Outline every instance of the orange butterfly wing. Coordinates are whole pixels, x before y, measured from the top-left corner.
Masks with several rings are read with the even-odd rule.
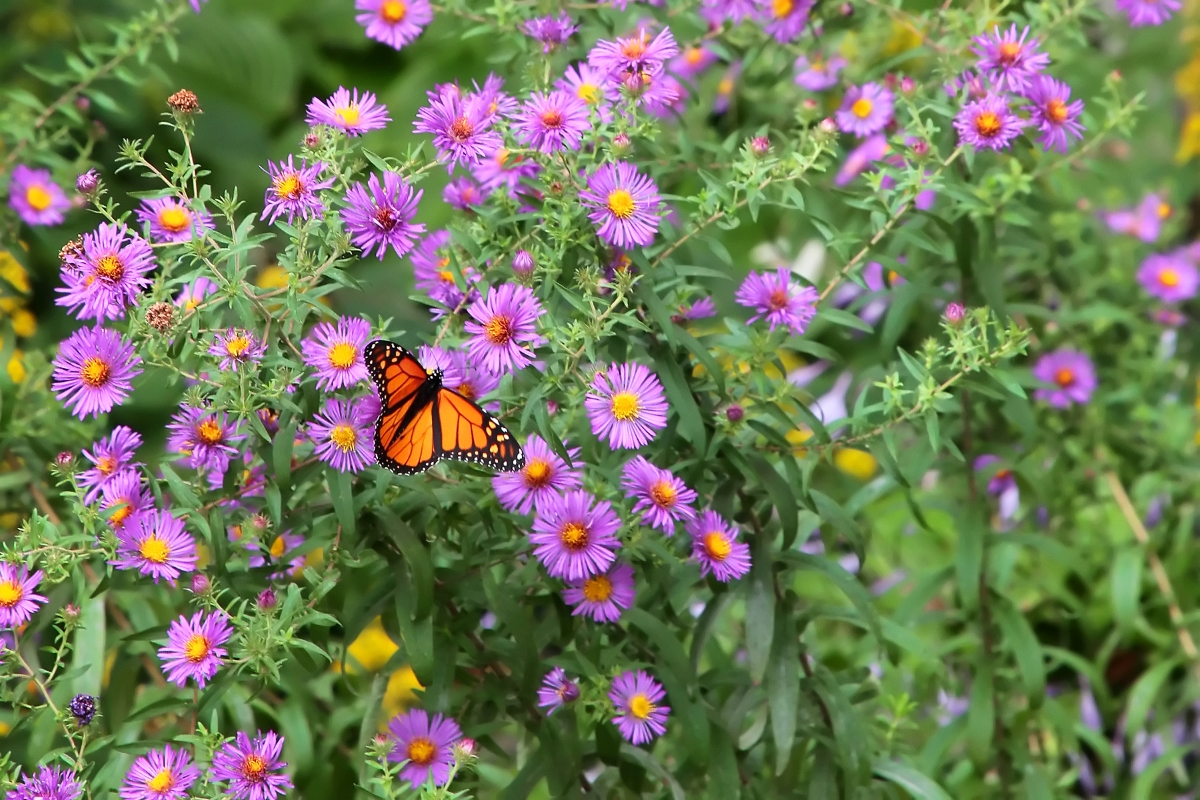
[[[471,401],[451,389],[441,388],[438,393],[436,404],[436,425],[442,458],[478,464],[500,472],[518,471],[525,466],[525,455],[512,434],[490,414]]]

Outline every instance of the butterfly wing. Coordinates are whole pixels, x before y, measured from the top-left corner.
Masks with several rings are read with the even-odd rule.
[[[381,414],[376,426],[375,449],[378,462],[391,471],[401,474],[411,474],[425,470],[439,459],[434,453],[433,406],[436,392],[426,371],[411,353],[395,343],[383,340],[375,340],[368,344],[364,355],[370,373],[376,385],[382,406]]]
[[[441,458],[477,464],[501,472],[515,472],[525,467],[525,457],[523,451],[509,430],[475,403],[450,389],[442,388],[438,390],[435,404],[434,430],[436,435],[436,450]]]

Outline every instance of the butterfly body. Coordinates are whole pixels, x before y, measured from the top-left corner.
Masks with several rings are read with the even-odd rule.
[[[442,459],[474,463],[502,472],[518,471],[526,465],[524,453],[512,434],[490,414],[466,397],[442,385],[443,375],[439,368],[428,373],[411,352],[390,341],[376,340],[369,343],[365,352],[366,364],[379,393],[382,409],[375,430],[375,450],[379,464],[398,474],[412,474],[423,471]]]

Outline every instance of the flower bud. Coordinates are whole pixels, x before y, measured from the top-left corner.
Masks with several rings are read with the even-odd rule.
[[[79,95],[75,99],[73,103],[77,110],[85,113],[90,109],[91,103],[90,99],[83,95]]]
[[[631,142],[627,134],[623,133],[618,133],[613,139],[610,148],[615,155],[623,155],[628,152],[631,146]]]
[[[59,259],[63,267],[73,267],[84,255],[84,250],[82,236],[79,236],[69,241],[60,248],[59,255]]]
[[[68,703],[68,710],[80,726],[87,726],[93,720],[96,710],[95,698],[89,695],[83,694],[78,694]]]
[[[321,134],[316,130],[310,130],[304,137],[302,141],[303,146],[310,149],[314,149],[321,145]]]
[[[149,326],[160,333],[165,333],[171,328],[174,322],[175,308],[169,303],[160,301],[152,304],[146,311],[146,321]]]
[[[751,151],[756,157],[761,158],[766,156],[770,150],[771,145],[768,137],[764,136],[753,137],[750,143],[750,147]]]
[[[837,133],[838,127],[836,122],[832,117],[827,117],[818,124],[818,132],[827,136],[831,136]]]
[[[209,578],[203,573],[196,573],[191,580],[190,588],[193,594],[202,594],[208,591],[211,585]]]
[[[461,763],[468,762],[474,758],[478,749],[477,744],[474,739],[468,738],[463,738],[454,744],[453,749],[455,760]]]
[[[728,421],[732,423],[736,423],[742,420],[744,416],[744,411],[743,407],[737,404],[732,404],[726,408],[725,415]]]
[[[168,106],[175,112],[181,115],[190,115],[201,112],[199,105],[197,96],[192,92],[186,89],[181,89],[170,96],[167,100]]]
[[[273,609],[277,604],[277,599],[274,591],[270,588],[266,588],[258,595],[257,604],[260,609],[265,611]]]
[[[81,616],[81,609],[76,603],[68,603],[62,610],[63,619],[69,622],[77,622]]]
[[[523,249],[518,251],[513,257],[512,266],[513,272],[520,277],[528,277],[534,271],[535,265],[533,258],[529,252]]]
[[[848,2],[840,4],[842,5],[839,8],[839,13],[844,17],[849,17],[853,15],[854,11],[853,5]]]
[[[810,112],[815,111],[819,107],[817,101],[812,98],[805,98],[801,103],[803,111]]]
[[[912,145],[912,152],[918,157],[925,157],[929,152],[929,143],[924,140],[917,140]]]
[[[78,176],[76,183],[76,188],[78,192],[86,197],[90,197],[98,190],[100,183],[100,174],[94,169],[90,169]]]
[[[908,76],[904,76],[900,82],[900,89],[903,94],[910,95],[916,90],[916,83],[914,79]]]
[[[944,313],[946,321],[950,324],[957,327],[965,319],[966,313],[964,306],[957,302],[952,302],[947,305]]]
[[[74,462],[74,454],[68,451],[62,451],[56,455],[56,463],[61,469],[66,469],[72,466]]]

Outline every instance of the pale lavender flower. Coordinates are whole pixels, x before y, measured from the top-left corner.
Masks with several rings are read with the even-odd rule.
[[[6,800],[80,800],[83,796],[83,789],[73,771],[55,766],[39,766],[36,774],[23,776],[20,783],[7,794]]]
[[[368,378],[363,352],[371,333],[370,323],[363,318],[342,316],[338,318],[336,325],[329,322],[318,323],[301,343],[304,362],[315,371],[318,389],[322,391],[333,391],[350,387]]]
[[[802,55],[795,60],[794,67],[796,73],[794,82],[801,87],[810,91],[817,92],[828,90],[837,85],[838,79],[838,74],[847,64],[846,60],[838,55],[825,59],[818,56],[810,61],[806,56]]]
[[[519,111],[516,122],[515,135],[519,141],[543,153],[552,153],[563,149],[578,150],[583,133],[589,129],[588,106],[574,94],[560,90],[549,93],[534,92]]]
[[[1013,113],[1005,96],[990,95],[982,99],[966,104],[955,118],[953,124],[958,132],[960,145],[970,145],[978,150],[987,149],[998,151],[1007,148],[1028,123]]]
[[[612,449],[636,449],[652,441],[657,432],[666,426],[668,406],[661,383],[655,374],[639,363],[631,362],[599,370],[595,374],[584,402],[593,432],[598,438],[606,439]]]
[[[978,36],[973,39],[973,50],[980,59],[976,67],[980,73],[986,75],[999,93],[1007,90],[1023,94],[1028,88],[1031,80],[1049,65],[1050,57],[1038,50],[1039,41],[1035,38],[1026,41],[1030,30],[1029,25],[1018,35],[1017,28],[1014,24],[1003,34],[996,25],[991,33]]]
[[[452,207],[464,211],[470,211],[482,205],[487,200],[487,195],[482,191],[480,186],[471,178],[466,176],[461,176],[452,180],[443,190],[443,200]]]
[[[565,43],[579,28],[566,12],[560,11],[556,17],[548,15],[527,20],[522,23],[521,29],[529,36],[543,45],[543,52],[548,54]]]
[[[94,503],[100,496],[105,486],[121,473],[127,470],[135,470],[141,465],[133,459],[135,452],[142,444],[142,436],[126,426],[120,425],[114,428],[108,438],[99,440],[94,443],[91,452],[84,450],[81,454],[94,466],[78,474],[77,479],[80,488],[87,490],[82,501],[88,505]]]
[[[580,201],[589,209],[589,219],[598,227],[597,234],[602,241],[620,248],[652,244],[659,225],[661,201],[654,181],[648,176],[641,174],[633,164],[621,161],[602,165],[589,176],[586,189],[579,194]]]
[[[609,122],[612,118],[611,105],[617,102],[620,96],[617,82],[608,79],[607,73],[584,62],[567,67],[562,78],[558,79],[555,85],[557,89],[570,93],[585,103],[591,110],[596,112],[602,122]]]
[[[289,226],[298,217],[302,220],[321,216],[324,212],[324,205],[316,193],[333,185],[333,177],[321,181],[321,173],[325,166],[318,162],[310,166],[304,158],[299,167],[294,166],[293,156],[289,154],[286,162],[269,163],[266,171],[271,180],[271,186],[266,190],[261,218],[273,224],[280,216],[286,216]]]
[[[459,162],[467,166],[477,163],[501,146],[502,141],[498,133],[490,129],[493,119],[490,107],[490,101],[484,97],[466,98],[455,94],[446,93],[430,100],[430,105],[419,109],[413,132],[431,134],[440,159],[447,164],[448,171],[452,171]]]
[[[1019,509],[1020,503],[1019,488],[1013,471],[1007,467],[1001,466],[995,468],[988,480],[987,491],[989,495],[998,498],[1000,519],[1004,521],[1012,520]],[[1001,459],[995,455],[985,454],[976,458],[973,467],[976,472],[990,472],[993,466],[1001,463]]]
[[[636,500],[632,510],[636,513],[641,512],[645,523],[661,530],[668,536],[673,535],[677,521],[694,519],[696,512],[691,506],[698,496],[670,471],[657,467],[640,455],[627,462],[623,470],[621,485],[628,497]]]
[[[370,426],[374,422],[360,401],[345,400],[330,398],[307,427],[307,432],[315,446],[315,456],[338,471],[356,473],[376,462]]]
[[[1055,408],[1066,408],[1075,403],[1086,404],[1097,386],[1097,382],[1092,361],[1083,353],[1074,350],[1063,348],[1042,356],[1033,368],[1033,376],[1043,382],[1057,384],[1057,389],[1036,389],[1035,400],[1046,400]]]
[[[1130,209],[1122,209],[1105,213],[1102,215],[1109,227],[1117,232],[1135,236],[1146,242],[1155,242],[1160,235],[1162,224],[1172,213],[1171,204],[1155,193],[1151,193],[1146,196],[1137,207]]]
[[[1037,125],[1042,135],[1040,142],[1046,150],[1055,149],[1065,153],[1068,148],[1070,138],[1081,139],[1085,128],[1077,121],[1085,106],[1081,100],[1070,102],[1071,89],[1066,84],[1044,75],[1033,77],[1027,97],[1030,102],[1030,122]]]
[[[844,186],[867,169],[875,162],[883,158],[890,149],[885,135],[877,134],[868,138],[851,151],[837,173],[834,183],[838,186]]]
[[[510,196],[514,196],[522,180],[536,176],[541,170],[540,165],[532,159],[503,147],[500,147],[471,167],[471,172],[484,191],[490,193],[501,188]]]
[[[850,133],[860,138],[864,138],[882,131],[892,117],[894,108],[894,98],[892,92],[878,84],[871,82],[860,87],[852,86],[847,92],[839,109],[836,113],[836,120],[840,129],[844,132]]]
[[[707,510],[685,525],[693,544],[692,558],[699,563],[702,577],[712,574],[718,581],[727,582],[741,577],[749,572],[751,564],[749,545],[738,541],[739,530],[715,511]]]
[[[719,59],[718,55],[705,44],[688,46],[677,56],[669,62],[668,69],[676,75],[682,78],[689,79],[696,77]]]
[[[83,235],[83,254],[63,264],[62,276],[65,286],[56,289],[61,295],[55,304],[66,307],[80,319],[94,319],[101,323],[107,319],[124,319],[127,306],[135,305],[144,288],[152,283],[148,275],[156,266],[153,251],[147,242],[123,224],[101,223],[96,231]]]
[[[177,578],[183,573],[193,571],[197,564],[197,553],[195,541],[186,531],[184,522],[167,510],[150,509],[138,515],[136,522],[126,525],[117,535],[117,558],[109,563],[120,569],[136,569],[158,582],[160,578],[173,586]]]
[[[173,197],[159,197],[161,198],[143,199],[136,213],[139,221],[144,225],[148,225],[151,239],[158,243],[179,243],[186,242],[213,229],[212,216],[202,209],[194,210],[183,201]]]
[[[473,337],[467,343],[468,352],[474,362],[495,374],[518,371],[533,362],[533,349],[540,341],[536,327],[537,320],[545,310],[530,288],[519,284],[506,283],[490,290],[485,298],[478,299],[468,307],[469,320],[464,323],[464,330]]]
[[[793,41],[802,34],[807,24],[810,12],[816,0],[759,0],[760,16],[765,32],[781,43]]]
[[[552,496],[538,509],[529,538],[534,545],[534,554],[542,563],[551,577],[574,581],[605,572],[614,561],[616,550],[622,545],[615,535],[620,527],[620,521],[609,502],[596,500],[588,491],[572,490],[560,495]]]
[[[190,677],[202,689],[223,664],[227,652],[223,645],[231,638],[233,631],[228,618],[222,611],[207,613],[198,610],[190,619],[182,615],[168,627],[168,643],[158,650],[158,656],[163,665],[163,673],[167,681],[182,688]]]
[[[569,467],[564,459],[558,456],[538,434],[530,434],[523,446],[527,464],[518,472],[498,474],[492,478],[492,485],[501,506],[507,510],[527,515],[535,506],[540,507],[549,499],[566,491],[582,488],[583,465],[579,460],[580,448],[567,448],[574,465]]]
[[[400,771],[399,778],[418,788],[431,780],[435,786],[442,786],[448,781],[453,758],[453,747],[462,737],[462,731],[453,719],[436,714],[431,717],[423,709],[412,709],[393,718],[388,726],[390,738],[396,743],[387,758],[394,762],[407,762]]]
[[[545,675],[541,686],[538,691],[538,707],[546,710],[546,715],[550,716],[562,706],[577,699],[581,693],[577,682],[569,678],[564,670],[560,667],[555,667]]]
[[[237,422],[230,424],[227,413],[182,405],[167,427],[168,432],[167,451],[178,455],[185,465],[202,472],[211,471],[223,476],[232,458],[239,453],[234,444],[245,440],[245,434]]]
[[[661,72],[665,62],[679,53],[678,46],[669,28],[665,28],[652,39],[648,30],[642,26],[633,36],[619,37],[614,41],[598,40],[588,55],[588,64],[607,75],[614,76],[628,72]]]
[[[1131,27],[1152,26],[1162,25],[1172,17],[1173,12],[1181,10],[1182,5],[1179,0],[1115,0],[1115,5],[1118,10],[1126,14]]]
[[[1195,297],[1200,286],[1200,273],[1192,262],[1173,254],[1152,254],[1144,260],[1137,273],[1137,278],[1148,294],[1164,301],[1173,303],[1185,301]]]
[[[208,350],[208,354],[219,358],[219,369],[237,372],[240,368],[260,361],[267,348],[266,342],[260,341],[249,329],[231,328],[224,332],[214,334],[213,341]]]
[[[44,604],[47,598],[34,592],[44,574],[40,570],[30,574],[25,566],[17,566],[4,561],[0,566],[0,629],[18,628],[26,624],[37,610],[39,605]]]
[[[200,771],[184,748],[174,749],[168,744],[161,750],[153,750],[135,759],[129,768],[119,792],[120,800],[186,800],[188,791],[200,776]]]

